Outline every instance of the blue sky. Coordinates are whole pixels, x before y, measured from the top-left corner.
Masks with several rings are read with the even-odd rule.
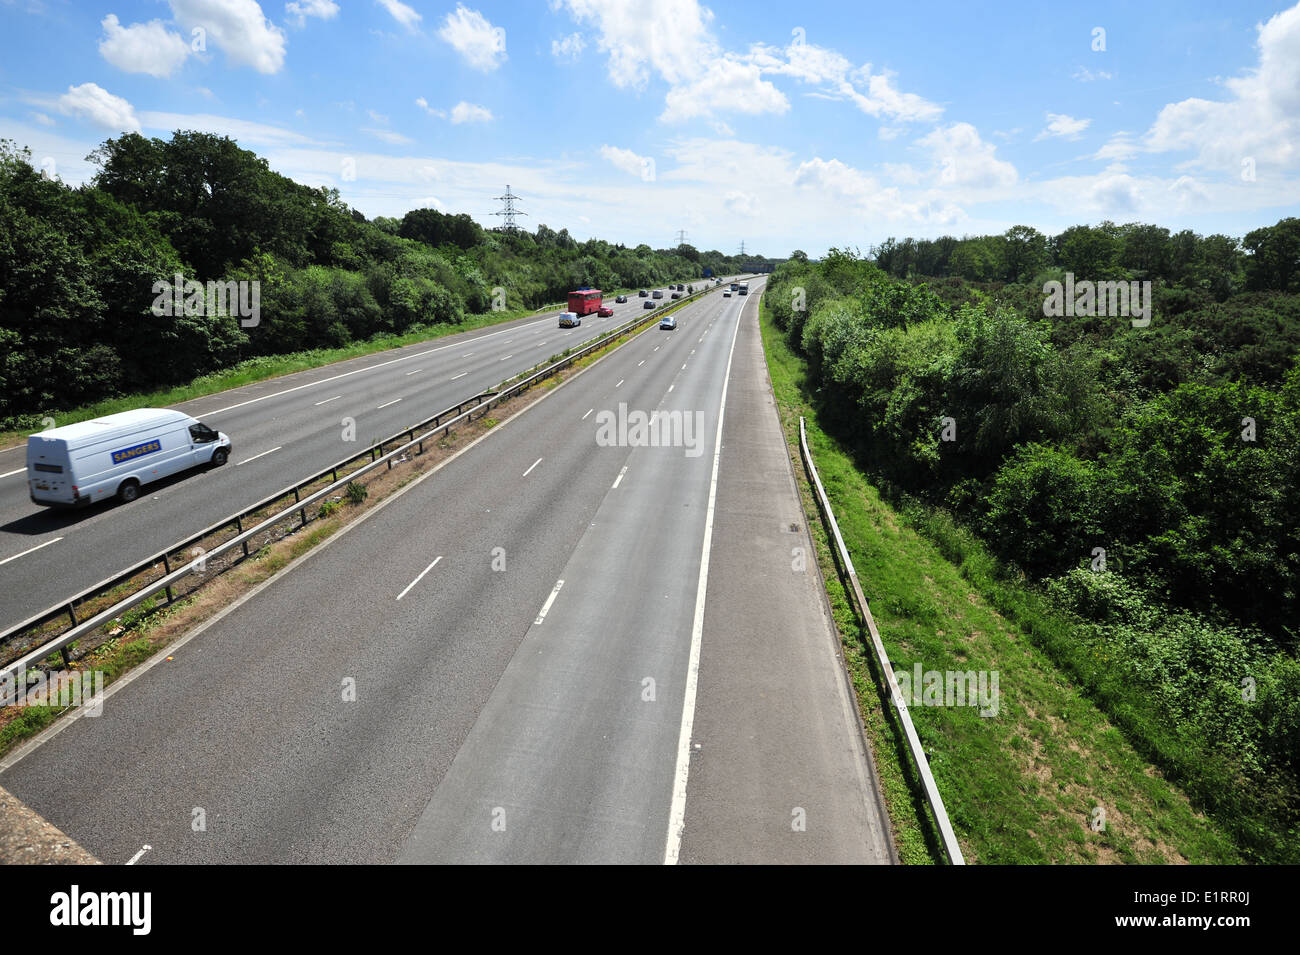
[[[1033,4],[697,2],[693,0],[554,0],[532,4],[411,0],[108,0],[0,0],[0,135],[32,148],[33,160],[73,184],[94,174],[84,158],[98,143],[127,129],[163,137],[178,126],[229,134],[299,182],[339,187],[345,200],[368,215],[398,215],[421,205],[470,214],[487,225],[507,182],[523,198],[524,221],[630,244],[673,245],[679,228],[699,247],[821,254],[830,246],[867,247],[889,236],[987,233],[1025,222],[1049,233],[1080,222],[1137,220],[1234,236],[1300,211],[1300,7],[1257,2]]]

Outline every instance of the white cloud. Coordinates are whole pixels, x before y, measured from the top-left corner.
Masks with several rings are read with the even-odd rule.
[[[133,107],[127,100],[111,94],[91,81],[75,87],[71,86],[58,100],[59,109],[66,114],[85,119],[101,127],[115,131],[140,132],[141,126]]]
[[[903,131],[901,127],[880,126],[877,131],[878,138],[884,141],[890,141],[896,138]]]
[[[845,164],[837,159],[826,160],[816,157],[801,164],[795,172],[793,182],[796,186],[817,189],[837,198],[862,201],[878,193],[881,189],[875,179]]]
[[[375,0],[384,7],[391,16],[410,32],[416,32],[422,16],[410,6],[397,0]]]
[[[186,114],[157,111],[145,111],[140,114],[141,124],[146,128],[169,133],[177,129],[196,130],[234,138],[245,148],[251,148],[250,144],[275,146],[292,144],[311,145],[319,142],[299,133],[269,124],[210,114]]]
[[[381,114],[372,109],[368,109],[367,114],[373,122],[383,125],[387,125],[389,122],[389,116]]]
[[[576,32],[558,40],[553,40],[551,45],[552,55],[558,58],[578,59],[585,47],[585,43],[581,34]]]
[[[1089,201],[1108,214],[1119,216],[1136,216],[1144,203],[1137,179],[1126,173],[1116,173],[1103,176],[1097,180],[1088,196]]]
[[[907,122],[936,120],[942,113],[942,108],[918,95],[899,91],[893,84],[894,73],[885,69],[875,73],[869,63],[855,69],[847,58],[835,51],[808,43],[795,43],[783,49],[759,44],[754,46],[746,59],[760,67],[763,73],[789,76],[805,83],[819,86],[821,98],[848,100],[869,116]]]
[[[39,124],[48,127],[56,125],[56,121],[44,113],[36,111],[32,111],[28,114]]]
[[[1077,140],[1085,129],[1091,124],[1091,119],[1078,119],[1065,114],[1059,114],[1047,112],[1048,125],[1035,137],[1035,141],[1053,137],[1071,140]]]
[[[666,96],[665,108],[659,119],[670,122],[681,121],[710,114],[714,110],[725,110],[750,114],[783,113],[789,110],[789,101],[771,82],[762,79],[759,67],[730,58],[720,58],[710,63],[704,73],[689,83],[673,87]]]
[[[1133,158],[1141,151],[1137,144],[1133,143],[1127,133],[1117,133],[1091,157],[1101,161],[1123,161]]]
[[[431,107],[427,100],[423,97],[418,97],[415,101],[415,105],[430,115],[439,118],[446,118],[446,111]]]
[[[714,15],[695,0],[655,0],[651,2],[611,2],[607,0],[558,0],[557,6],[566,7],[577,22],[594,24],[598,34],[597,48],[608,57],[607,66],[610,79],[619,88],[643,88],[653,72],[672,86],[690,81],[719,53],[706,28]]]
[[[490,71],[496,69],[506,58],[506,37],[504,28],[494,26],[478,11],[469,9],[462,4],[458,4],[456,10],[446,16],[438,36],[450,45],[475,69]]]
[[[653,161],[648,157],[644,157],[631,150],[602,144],[600,151],[601,156],[620,170],[634,176],[642,177],[645,169],[653,168]]]
[[[929,150],[934,161],[937,184],[944,188],[956,186],[980,189],[1014,185],[1019,177],[1013,164],[995,158],[996,147],[982,141],[975,126],[962,122],[938,128],[915,142]]]
[[[160,19],[123,28],[116,15],[110,13],[100,22],[105,34],[99,45],[99,51],[106,61],[125,72],[144,73],[159,78],[168,77],[180,67],[191,51],[189,43],[178,34],[168,30]]]
[[[406,136],[391,130],[369,127],[363,127],[362,131],[367,133],[383,141],[394,145],[411,143],[413,140]]]
[[[1180,207],[1193,206],[1201,206],[1211,201],[1211,195],[1204,185],[1191,177],[1185,175],[1180,177],[1169,185],[1169,190],[1175,197],[1176,201]]]
[[[762,212],[757,196],[751,193],[738,190],[731,190],[724,194],[723,199],[729,212],[749,218],[757,218]]]
[[[1085,67],[1079,67],[1071,77],[1080,82],[1090,82],[1098,80],[1109,80],[1113,78],[1112,74],[1106,71],[1098,71],[1095,73]]]
[[[1219,101],[1191,98],[1164,106],[1143,139],[1149,151],[1192,151],[1195,165],[1231,172],[1240,170],[1243,159],[1251,158],[1259,164],[1287,168],[1300,167],[1300,4],[1277,14],[1257,28],[1258,66],[1244,75],[1223,82],[1232,99]]]
[[[485,107],[461,101],[451,111],[450,120],[454,124],[489,122],[494,118],[490,110]]]
[[[206,42],[219,46],[231,62],[249,66],[263,74],[277,73],[283,67],[286,51],[286,39],[283,31],[268,20],[256,0],[169,0],[175,19],[191,37],[194,29],[201,29]]]
[[[305,26],[307,17],[318,18],[322,20],[330,20],[338,14],[340,7],[332,0],[293,0],[285,5],[286,16],[291,18],[294,25],[300,28]]]

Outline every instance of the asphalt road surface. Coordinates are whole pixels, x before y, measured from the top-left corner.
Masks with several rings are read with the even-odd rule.
[[[110,500],[77,510],[55,510],[32,504],[28,495],[24,444],[0,452],[0,630],[7,629],[238,511],[480,391],[642,313],[643,300],[634,294],[626,304],[612,304],[613,317],[586,316],[577,329],[559,329],[556,312],[358,358],[204,397],[173,406],[229,434],[234,447],[229,465],[215,469],[199,469],[144,487],[140,499],[126,506]],[[355,422],[354,440],[345,440],[345,418]]]
[[[237,603],[110,694],[99,717],[82,717],[0,769],[0,783],[105,862],[603,862],[721,861],[889,861],[890,849],[856,716],[844,687],[815,575],[761,566],[747,582],[741,564],[775,560],[802,537],[781,526],[802,520],[772,412],[753,357],[755,299],[711,297],[680,310],[677,331],[651,330],[615,351]],[[621,406],[684,424],[668,447],[600,440]],[[757,680],[752,698],[742,688],[766,663],[786,668]],[[791,829],[793,808],[807,810],[804,830]],[[744,476],[754,460],[763,465],[754,483]],[[750,812],[753,825],[725,817]]]

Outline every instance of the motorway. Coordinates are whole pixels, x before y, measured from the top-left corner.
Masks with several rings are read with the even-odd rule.
[[[873,771],[840,661],[816,567],[792,567],[791,548],[811,548],[763,370],[754,297],[725,299],[715,293],[678,311],[679,329],[640,334],[393,497],[113,687],[99,717],[80,717],[0,764],[0,783],[105,862],[212,863],[255,862],[890,862],[894,857]],[[603,440],[602,425],[623,407],[689,423],[670,447]]]
[[[578,329],[558,329],[558,311],[366,356],[208,396],[173,406],[229,434],[234,446],[230,463],[223,468],[193,471],[144,487],[140,499],[126,506],[111,500],[76,511],[57,511],[35,505],[28,497],[24,444],[0,452],[0,629],[4,630],[276,492],[335,463],[375,441],[382,440],[603,331],[643,314],[643,300],[633,294],[627,304],[611,304],[613,317],[586,316]],[[353,432],[345,432],[344,418],[356,422]]]

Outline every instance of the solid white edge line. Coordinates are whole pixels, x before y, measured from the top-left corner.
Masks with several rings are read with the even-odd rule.
[[[559,579],[539,612],[534,622],[534,625],[541,625],[543,621],[550,609],[564,584],[564,579]]]
[[[396,600],[399,601],[442,559],[442,555],[440,555],[430,564],[397,596]]]
[[[259,458],[279,450],[284,446],[278,446],[267,451],[258,454],[243,461],[239,462],[235,465],[237,467],[255,460]]]
[[[544,459],[540,457],[523,473],[522,477],[526,477],[539,463]]]
[[[678,746],[673,792],[664,857],[664,865],[674,865],[678,863],[684,826],[686,793],[689,776],[690,749],[696,698],[708,573],[721,451],[721,445],[726,400],[734,351],[740,325],[737,321],[729,353],[722,391],[707,509],[695,608]]]
[[[0,560],[0,566],[38,550],[44,547],[57,542],[65,538],[60,536],[7,558]]]

